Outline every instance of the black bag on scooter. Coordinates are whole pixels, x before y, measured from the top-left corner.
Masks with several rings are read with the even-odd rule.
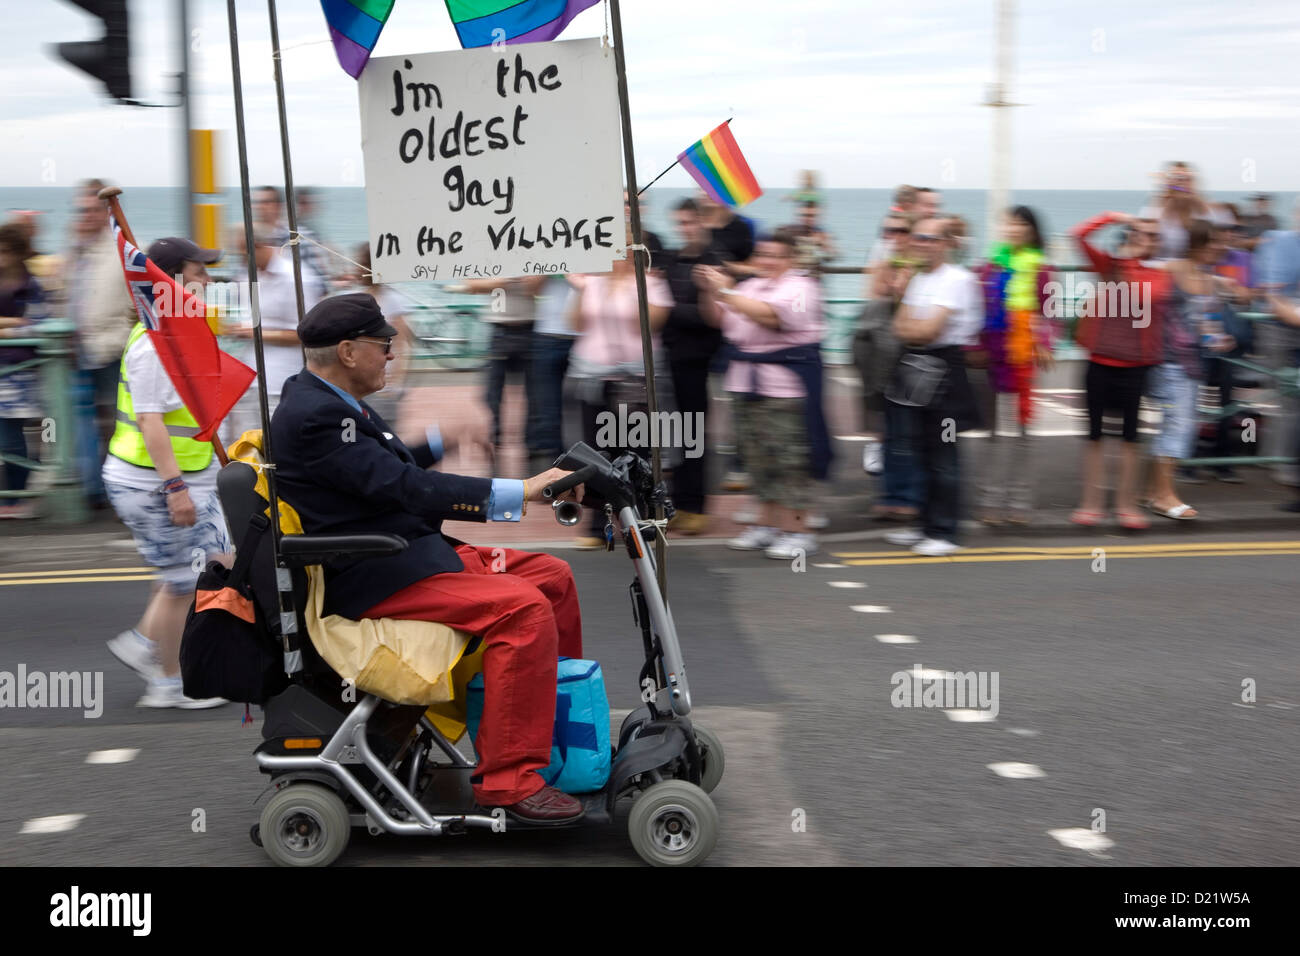
[[[261,704],[288,686],[280,648],[248,586],[248,573],[260,539],[269,529],[269,520],[259,513],[253,517],[239,547],[233,568],[228,569],[218,561],[210,561],[198,578],[194,600],[187,615],[180,651],[180,662],[184,693],[191,698],[220,697],[240,703]]]

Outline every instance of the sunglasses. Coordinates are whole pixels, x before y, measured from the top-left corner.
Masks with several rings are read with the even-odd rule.
[[[352,341],[366,342],[371,344],[382,345],[386,356],[392,354],[393,344],[392,338],[379,338],[357,337]]]
[[[917,233],[913,233],[912,237],[915,241],[926,242],[936,242],[940,241],[945,237],[935,234]]]
[[[883,235],[896,235],[907,234],[908,230],[902,227],[885,227],[881,230]]]

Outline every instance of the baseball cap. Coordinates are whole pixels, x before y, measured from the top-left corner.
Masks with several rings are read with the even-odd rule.
[[[148,249],[146,253],[149,259],[166,273],[171,274],[179,272],[186,261],[200,262],[206,264],[213,264],[221,259],[222,251],[218,249],[203,249],[190,240],[179,237],[169,237],[155,241]]]

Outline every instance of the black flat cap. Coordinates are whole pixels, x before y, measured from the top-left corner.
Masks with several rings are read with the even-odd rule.
[[[350,293],[333,296],[322,300],[307,313],[298,327],[299,337],[305,347],[322,347],[362,336],[380,338],[394,338],[399,332],[386,321],[380,308],[374,297],[367,293]]]
[[[166,273],[170,275],[180,271],[184,262],[189,261],[212,264],[220,260],[223,251],[216,249],[203,249],[189,239],[178,237],[170,237],[156,240],[148,249],[146,254],[149,259]]]

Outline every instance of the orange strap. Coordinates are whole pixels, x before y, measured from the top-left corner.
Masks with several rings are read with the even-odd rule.
[[[196,591],[195,612],[201,612],[214,609],[223,610],[232,615],[251,624],[255,623],[254,609],[250,600],[244,597],[233,588],[226,587],[216,591]]]

